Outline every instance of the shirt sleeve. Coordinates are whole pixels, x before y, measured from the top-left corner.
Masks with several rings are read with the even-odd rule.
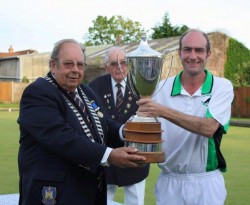
[[[112,148],[107,147],[106,151],[105,152],[101,161],[101,165],[104,166],[109,166],[108,159],[109,156],[112,150]]]
[[[212,92],[212,95],[210,101],[208,105],[208,109],[206,113],[206,117],[214,118],[214,119],[218,121],[223,128],[224,132],[226,133],[228,129],[230,120],[231,112],[231,105],[234,96],[232,83],[229,80],[221,78],[216,81],[214,85],[216,89]]]

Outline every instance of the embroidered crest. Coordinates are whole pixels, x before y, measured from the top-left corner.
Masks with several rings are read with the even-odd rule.
[[[204,95],[202,98],[202,99],[201,103],[206,107],[207,107],[211,98],[211,95]]]
[[[56,187],[44,186],[42,190],[42,197],[43,195],[42,203],[46,205],[54,205],[56,202],[56,200],[55,200],[57,192],[56,191]]]

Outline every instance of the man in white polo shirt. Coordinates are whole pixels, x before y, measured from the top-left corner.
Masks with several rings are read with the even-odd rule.
[[[199,30],[191,29],[181,36],[179,43],[179,55],[184,69],[177,75],[168,79],[164,85],[162,81],[159,85],[159,92],[155,95],[153,100],[149,99],[141,99],[138,103],[139,105],[138,114],[144,116],[158,117],[162,127],[163,132],[162,137],[164,141],[162,148],[165,153],[166,161],[158,165],[162,170],[159,176],[155,189],[155,194],[158,205],[223,205],[227,195],[223,175],[220,173],[226,171],[226,163],[220,150],[222,135],[226,133],[228,129],[231,112],[231,103],[233,99],[233,87],[230,81],[226,79],[213,76],[205,67],[208,59],[211,54],[210,47],[210,43],[207,35]]]

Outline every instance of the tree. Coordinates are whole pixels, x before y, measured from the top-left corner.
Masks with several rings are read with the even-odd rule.
[[[241,65],[239,65],[239,69],[237,73],[236,71],[233,75],[231,80],[234,86],[237,87],[245,87],[250,86],[250,62],[245,62]]]
[[[180,27],[176,26],[172,26],[172,25],[169,19],[168,13],[166,13],[163,18],[163,23],[158,25],[158,26],[153,27],[152,30],[155,32],[153,32],[151,37],[154,39],[166,38],[170,37],[179,36],[183,34],[183,33],[189,29],[186,25],[184,25]]]
[[[224,72],[224,76],[231,81],[234,86],[235,87],[250,86],[250,50],[241,43],[236,40],[232,38],[229,38],[227,51],[226,56],[227,54],[227,60],[225,64]]]
[[[136,42],[140,40],[142,31],[141,24],[138,22],[134,22],[130,19],[124,18],[121,16],[113,16],[110,18],[105,17],[107,16],[97,16],[96,20],[91,21],[93,22],[93,27],[88,28],[88,33],[84,36],[85,46],[97,45],[112,44],[117,44],[118,42],[118,37],[120,37],[120,41],[123,43],[127,43]]]

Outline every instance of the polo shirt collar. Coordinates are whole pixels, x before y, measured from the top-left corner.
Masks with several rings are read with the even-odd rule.
[[[206,69],[204,70],[206,74],[206,78],[202,86],[201,93],[203,94],[207,94],[211,93],[211,92],[213,85],[213,75]],[[175,96],[180,95],[182,87],[180,79],[183,72],[182,70],[175,78],[173,84],[171,95],[171,96]]]

